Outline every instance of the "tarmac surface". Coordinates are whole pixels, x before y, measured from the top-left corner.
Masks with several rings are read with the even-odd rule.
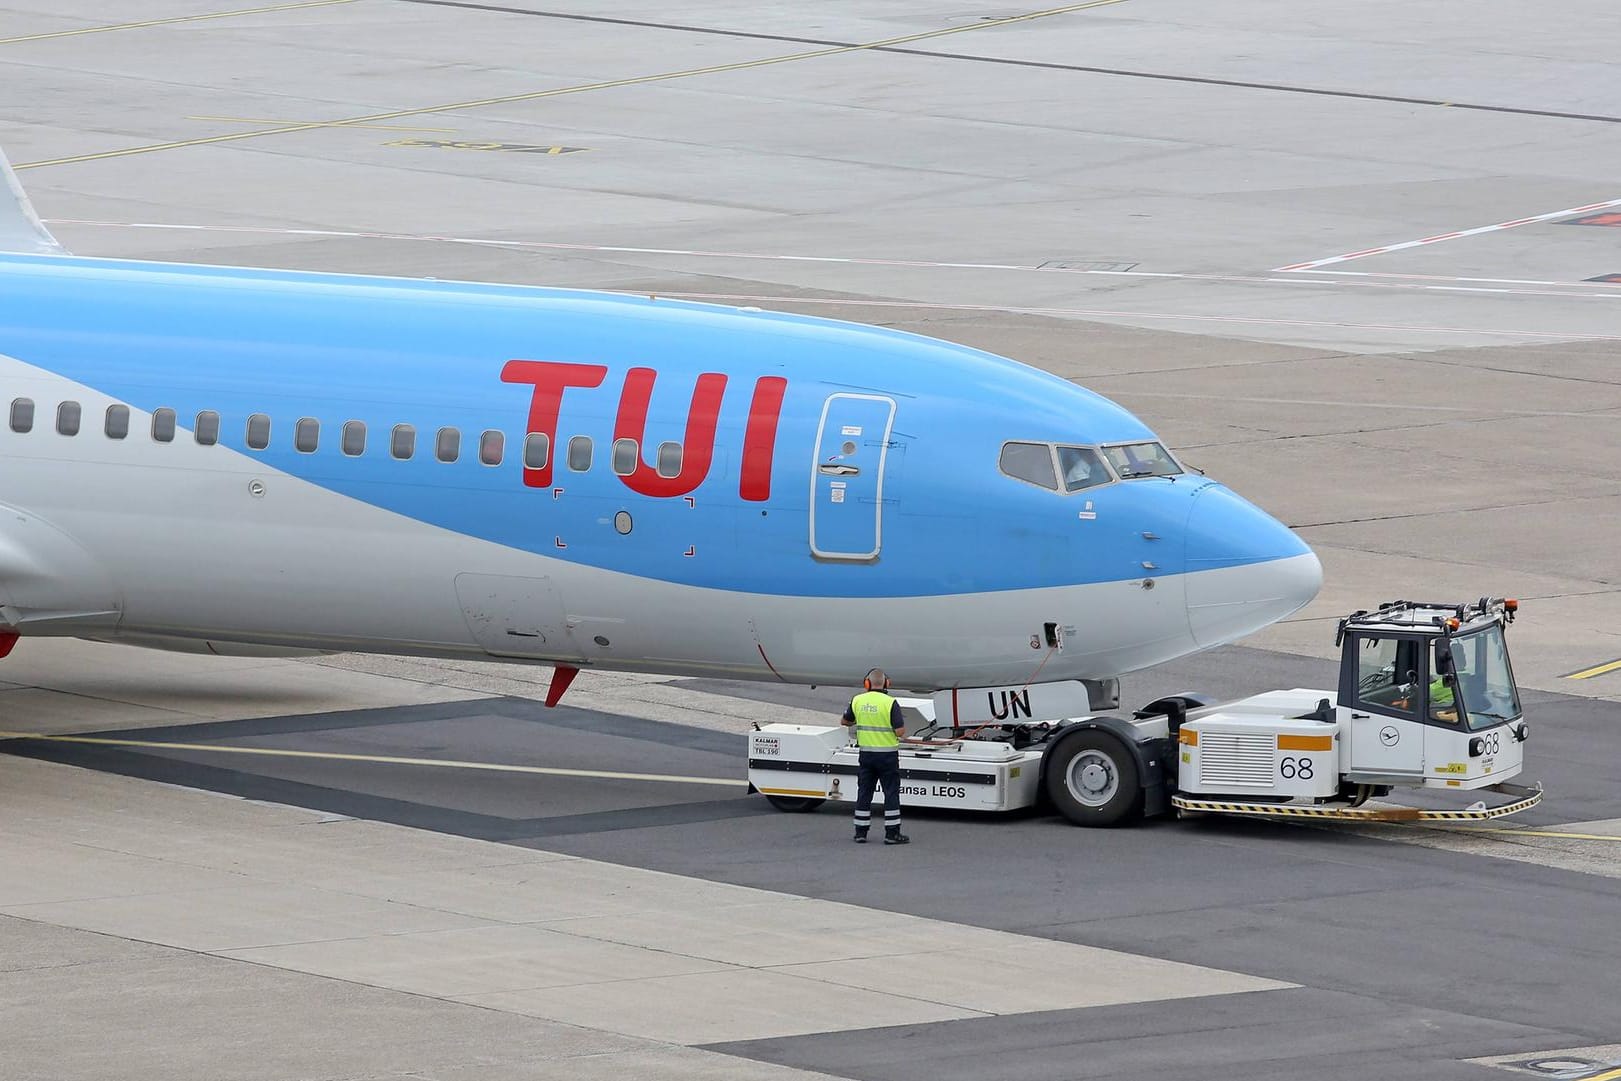
[[[1045,367],[1123,402],[1190,460],[1294,526],[1323,557],[1326,585],[1316,604],[1246,642],[1127,679],[1127,704],[1189,686],[1220,696],[1330,682],[1333,619],[1389,597],[1520,596],[1511,642],[1533,732],[1527,775],[1548,787],[1541,807],[1490,830],[1373,827],[1336,831],[1202,818],[1086,832],[1036,814],[994,820],[916,813],[908,849],[850,846],[844,814],[779,815],[742,790],[742,734],[751,720],[828,718],[846,692],[584,674],[559,710],[543,709],[544,669],[362,657],[266,662],[178,656],[76,642],[22,641],[0,673],[0,1078],[855,1078],[1451,1078],[1619,1076],[1616,921],[1621,914],[1621,800],[1608,752],[1621,736],[1621,139],[1621,13],[1596,0],[1535,13],[1509,2],[1315,6],[1115,0],[1037,12],[923,4],[649,4],[342,0],[258,5],[182,0],[0,0],[0,143],[58,238],[83,254],[607,288],[831,315],[959,340]]]

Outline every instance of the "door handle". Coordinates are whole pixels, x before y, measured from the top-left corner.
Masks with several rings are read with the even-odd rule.
[[[859,467],[846,464],[823,464],[818,467],[820,474],[831,476],[852,476],[860,474]]]
[[[1353,712],[1351,715],[1352,719],[1368,719],[1369,715],[1364,713],[1359,713]]]

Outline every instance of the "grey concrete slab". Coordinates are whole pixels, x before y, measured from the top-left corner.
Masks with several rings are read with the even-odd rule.
[[[23,1081],[59,1081],[66,1078],[141,1081],[179,1076],[271,1081],[289,1078],[405,1078],[427,1070],[478,1068],[536,1077],[570,1077],[572,1060],[648,1050],[648,1043],[602,1032],[149,945],[0,915],[0,956],[37,958],[41,964],[0,971],[0,1009],[6,1018],[5,1076]]]
[[[1019,1081],[1053,1078],[1120,1079],[1142,1077],[1146,1059],[1173,1075],[1228,1079],[1337,1075],[1352,1062],[1363,1077],[1370,1073],[1398,1076],[1488,1079],[1490,1072],[1461,1066],[1455,1061],[1483,1046],[1544,1046],[1560,1038],[1559,1030],[1493,1021],[1433,1008],[1394,1007],[1377,999],[1328,990],[1297,989],[1151,1007],[1119,1006],[939,1025],[898,1027],[837,1039],[816,1036],[715,1045],[717,1050],[784,1064],[807,1063],[861,1081],[898,1081],[927,1078],[948,1081],[994,1076]]]

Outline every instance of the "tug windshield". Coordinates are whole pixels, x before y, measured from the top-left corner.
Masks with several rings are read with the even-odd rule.
[[[1458,694],[1466,712],[1469,729],[1479,730],[1517,719],[1522,713],[1501,626],[1495,624],[1477,632],[1453,639],[1450,644]]]

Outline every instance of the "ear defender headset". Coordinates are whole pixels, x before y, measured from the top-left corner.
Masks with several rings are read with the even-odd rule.
[[[886,674],[880,669],[875,667],[868,672],[863,681],[864,689],[868,691],[876,690],[887,690],[890,685],[890,681]]]

